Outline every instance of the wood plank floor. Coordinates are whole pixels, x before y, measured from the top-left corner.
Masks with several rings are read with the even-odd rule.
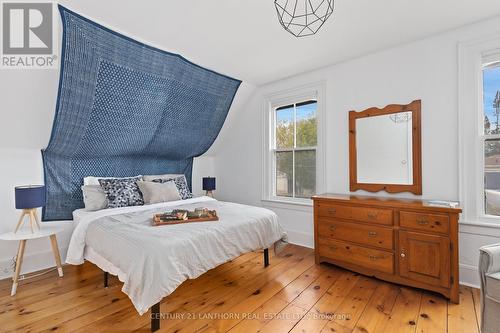
[[[161,320],[162,332],[282,332],[307,333],[314,332],[361,333],[384,332],[430,332],[473,333],[478,332],[479,296],[477,289],[461,286],[459,305],[449,303],[444,297],[433,293],[392,284],[344,270],[328,264],[315,265],[313,250],[291,245],[277,257],[271,257],[271,265],[264,269],[262,253],[249,253],[216,268],[194,280],[186,281],[171,295],[164,299],[161,305],[161,311],[165,318]],[[139,316],[126,295],[121,292],[122,284],[114,277],[110,277],[109,288],[103,288],[103,272],[91,263],[78,266],[65,266],[65,276],[60,280],[55,272],[21,282],[16,296],[10,297],[11,282],[7,280],[0,281],[0,332],[149,332],[149,314]]]

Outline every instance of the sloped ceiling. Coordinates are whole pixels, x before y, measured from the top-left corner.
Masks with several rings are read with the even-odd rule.
[[[148,42],[166,50],[178,53],[197,63],[256,85],[260,85],[286,77],[428,36],[494,16],[500,15],[500,0],[336,0],[334,14],[316,36],[298,39],[284,31],[278,22],[272,0],[150,0],[146,1],[132,0],[65,0],[62,4],[81,14],[143,41]]]

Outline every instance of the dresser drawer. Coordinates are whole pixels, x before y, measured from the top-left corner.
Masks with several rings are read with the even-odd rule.
[[[387,225],[393,225],[393,213],[392,209],[375,208],[367,207],[357,207],[345,205],[330,204],[321,202],[316,204],[319,216],[340,218],[345,219],[351,219],[366,222],[377,223]]]
[[[323,218],[318,221],[318,235],[321,237],[330,238],[368,245],[391,250],[393,247],[393,229],[388,228],[344,222],[335,221]]]
[[[333,217],[346,219],[350,219],[352,218],[352,214],[351,212],[352,208],[351,206],[339,205],[323,203],[317,203],[316,206],[319,216],[326,217]]]
[[[326,257],[332,259],[365,267],[366,268],[375,270],[391,274],[394,272],[394,257],[392,253],[384,251],[372,249],[340,241],[323,238],[319,238],[319,256]]]
[[[352,219],[362,221],[382,224],[387,225],[393,225],[393,211],[390,209],[367,208],[363,207],[353,207],[352,212]]]
[[[409,212],[402,211],[400,214],[400,226],[409,228],[434,232],[445,233],[449,233],[449,223],[450,223],[448,215],[432,214]]]

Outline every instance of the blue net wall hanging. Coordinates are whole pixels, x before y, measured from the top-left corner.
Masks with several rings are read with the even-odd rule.
[[[63,26],[63,37],[59,89],[55,117],[49,144],[42,152],[47,193],[47,201],[43,214],[43,220],[61,220],[72,219],[72,211],[83,206],[81,187],[85,176],[108,176],[123,177],[144,174],[173,173],[184,173],[190,186],[193,158],[206,152],[212,144],[220,131],[241,81],[217,73],[192,63],[181,56],[151,47],[95,23],[59,5]]]

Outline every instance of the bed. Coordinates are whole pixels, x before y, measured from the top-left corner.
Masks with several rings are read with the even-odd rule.
[[[267,209],[239,204],[219,201],[209,197],[199,197],[190,199],[140,206],[107,209],[91,212],[77,209],[73,214],[76,226],[70,241],[66,260],[68,264],[80,265],[86,260],[95,264],[105,272],[105,284],[107,284],[107,273],[115,275],[124,283],[122,291],[128,295],[139,314],[143,316],[151,307],[151,331],[159,330],[159,302],[174,291],[184,280],[193,279],[214,268],[247,252],[264,249],[265,264],[268,264],[268,248],[280,240],[286,240],[286,235],[279,223],[276,214]],[[162,226],[151,226],[152,215],[174,208],[191,209],[202,207],[217,211],[220,220],[215,222],[204,222]]]

